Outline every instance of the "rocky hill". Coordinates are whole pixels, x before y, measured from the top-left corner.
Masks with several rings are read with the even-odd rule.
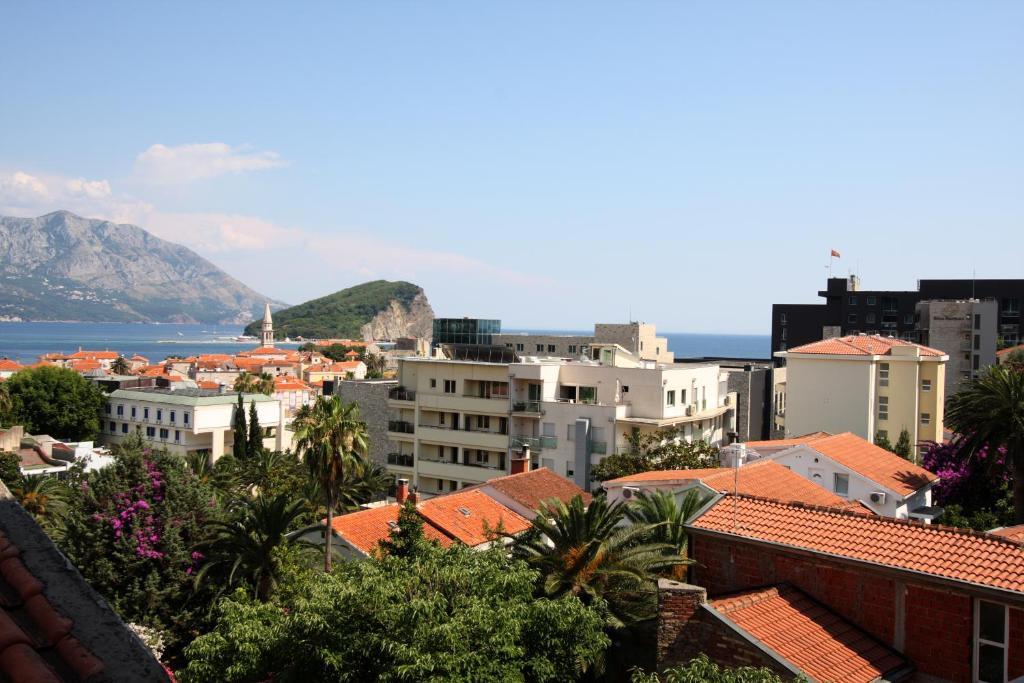
[[[273,313],[273,324],[276,337],[376,339],[391,339],[403,336],[430,337],[434,314],[423,290],[416,285],[403,281],[393,282],[380,280],[365,283]],[[260,321],[256,320],[246,328],[246,333],[255,335],[259,333]]]
[[[164,322],[243,323],[260,314],[267,299],[185,247],[160,239],[136,226],[83,218],[63,210],[36,218],[0,217],[0,319],[130,322],[135,321]],[[271,301],[272,307],[279,308],[284,304]]]

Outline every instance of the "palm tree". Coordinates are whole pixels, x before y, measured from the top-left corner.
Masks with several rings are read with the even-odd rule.
[[[339,500],[339,488],[345,480],[346,465],[353,463],[359,453],[366,453],[368,436],[365,423],[360,420],[358,404],[352,403],[345,404],[337,394],[331,397],[318,397],[314,404],[303,406],[297,413],[294,422],[296,451],[303,456],[312,478],[318,482],[325,499],[326,517],[324,567],[328,573],[332,568],[331,543],[334,512]]]
[[[1015,523],[1024,523],[1024,373],[1004,365],[995,365],[989,367],[981,376],[965,385],[949,399],[946,414],[946,425],[955,432],[962,452],[972,456],[987,445],[993,448],[1002,447],[1006,448],[1006,460],[1013,478],[1013,494]]]
[[[514,553],[540,571],[539,586],[543,596],[552,598],[567,594],[577,595],[586,605],[603,598],[608,604],[610,625],[621,628],[626,623],[649,617],[653,610],[654,581],[658,573],[685,561],[670,544],[649,542],[652,526],[645,523],[623,526],[626,508],[623,503],[608,504],[605,498],[594,498],[587,507],[580,496],[575,496],[568,505],[557,499],[544,503],[533,523],[534,533],[524,535],[517,543]]]
[[[118,356],[111,364],[110,368],[113,373],[119,375],[127,375],[130,371],[130,366],[127,360],[122,356]]]
[[[223,590],[241,584],[251,586],[255,597],[261,601],[266,602],[280,578],[282,568],[274,549],[283,544],[300,544],[309,548],[314,547],[296,536],[288,537],[305,510],[305,501],[300,498],[291,499],[286,493],[270,498],[261,496],[243,501],[237,519],[213,523],[211,537],[196,546],[196,550],[205,554],[205,560],[195,579],[197,585],[213,574],[217,576],[217,585]]]
[[[338,491],[338,505],[341,510],[351,510],[377,499],[388,490],[395,476],[381,465],[360,454],[356,454],[346,471]]]
[[[41,522],[55,523],[59,521],[68,510],[67,495],[68,491],[65,485],[54,477],[38,475],[21,478],[21,482],[14,488],[12,492],[21,504],[23,508]]]
[[[236,380],[232,390],[242,393],[258,393],[268,395],[274,394],[274,378],[270,375],[266,373],[261,373],[257,375],[244,371],[239,374]]]
[[[680,504],[672,492],[667,491],[641,492],[639,498],[626,508],[626,515],[635,524],[645,524],[650,526],[651,530],[648,541],[670,545],[674,553],[685,558],[687,554],[688,536],[685,526],[709,498],[695,488],[689,491]],[[672,578],[680,580],[686,576],[686,565],[693,562],[688,559],[685,564],[681,563],[670,568],[669,574]]]

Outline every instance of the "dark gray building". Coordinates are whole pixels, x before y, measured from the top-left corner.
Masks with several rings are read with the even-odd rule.
[[[501,333],[501,321],[496,319],[454,318],[434,318],[433,323],[432,349],[445,344],[463,344],[488,346],[493,344],[493,335]]]

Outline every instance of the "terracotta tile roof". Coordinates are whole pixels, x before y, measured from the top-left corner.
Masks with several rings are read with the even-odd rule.
[[[2,358],[0,361],[0,371],[12,371],[17,372],[25,367],[15,361],[6,358]]]
[[[910,669],[904,658],[857,627],[793,587],[783,586],[751,591],[714,600],[709,603],[718,613],[805,673],[809,679],[836,683],[868,683],[900,669]]]
[[[89,359],[75,359],[70,364],[70,369],[80,373],[99,369],[102,367],[100,361]]]
[[[196,361],[201,363],[205,362],[216,363],[225,363],[231,361],[233,357],[228,354],[201,354],[196,357]]]
[[[318,371],[325,372],[337,372],[350,371],[356,369],[361,365],[365,364],[361,361],[345,361],[341,362],[336,362],[324,367],[324,369]]]
[[[1010,354],[1016,351],[1024,351],[1024,344],[1020,344],[1015,346],[1005,348],[1000,350],[996,352],[996,356],[1001,358],[1002,357]]]
[[[1024,546],[994,535],[913,521],[857,514],[842,510],[810,507],[745,496],[726,495],[687,526],[694,532],[708,531],[738,538],[772,543],[836,557],[862,561],[882,566],[923,573],[941,578],[1024,594]]]
[[[471,488],[485,490],[492,488],[509,499],[530,510],[538,511],[544,501],[555,499],[567,504],[577,495],[581,496],[585,505],[590,503],[592,496],[570,480],[557,474],[546,467],[540,467],[527,472],[492,479]]]
[[[1024,524],[1001,528],[988,532],[994,535],[1009,539],[1016,542],[1024,543]]]
[[[274,387],[275,391],[308,391],[312,388],[299,378],[286,375],[279,375],[274,378]]]
[[[334,517],[332,527],[338,535],[360,551],[369,556],[379,543],[390,536],[393,524],[397,524],[400,507],[397,503],[368,509]],[[428,523],[424,523],[424,536],[429,540],[436,540],[445,548],[453,543],[452,539]]]
[[[917,347],[920,351],[921,356],[936,357],[947,355],[942,351],[921,345],[893,338],[876,335],[850,335],[813,342],[789,349],[786,354],[818,354],[864,356],[877,355],[891,355],[893,347]]]
[[[904,496],[912,494],[928,484],[939,480],[936,475],[921,467],[914,464],[887,450],[877,446],[854,434],[848,432],[809,441],[803,445],[828,457],[851,470],[892,491]]]
[[[420,514],[432,524],[454,538],[469,546],[481,545],[489,540],[485,532],[485,525],[492,530],[496,530],[500,523],[506,533],[516,534],[531,528],[531,522],[478,490],[469,490],[436,497],[421,503],[418,507]]]
[[[76,359],[99,360],[114,360],[119,357],[118,353],[110,351],[95,351],[80,350],[65,357],[72,360]]]
[[[811,505],[841,508],[863,512],[865,508],[857,501],[849,501],[800,476],[777,462],[765,459],[752,462],[739,468],[737,493],[773,499],[783,502],[796,502]],[[733,492],[736,476],[734,468],[707,468],[701,469],[648,472],[612,480],[605,484],[677,483],[681,486],[698,480],[718,492]]]
[[[241,352],[237,355],[244,356],[282,356],[286,358],[297,358],[299,354],[295,351],[287,349],[281,349],[273,347],[258,347],[251,350]]]
[[[218,382],[205,380],[197,380],[196,382],[198,389],[204,389],[213,390],[218,389],[222,386]]]
[[[149,359],[139,354],[135,354],[129,359],[132,361],[143,361],[147,363],[149,362]]]
[[[800,436],[786,439],[751,441],[743,442],[748,448],[769,447],[780,447],[797,445],[832,435],[831,433],[822,431],[817,431]]]

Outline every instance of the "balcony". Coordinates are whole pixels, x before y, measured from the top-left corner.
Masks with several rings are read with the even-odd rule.
[[[388,394],[388,399],[396,401],[404,401],[411,402],[415,401],[416,393],[415,391],[407,389],[403,387],[397,387],[390,390]]]
[[[418,435],[421,440],[429,441],[447,445],[455,445],[486,450],[503,451],[507,449],[509,441],[507,433],[503,433],[483,430],[479,431],[458,429],[442,426],[420,424],[418,430]]]
[[[505,456],[501,455],[498,459],[498,464],[491,464],[490,459],[486,462],[473,462],[468,456],[464,456],[462,464],[466,466],[486,469],[504,471],[505,469]]]
[[[404,434],[415,434],[415,427],[413,424],[406,421],[388,421],[388,431],[390,432]]]
[[[524,446],[528,446],[532,450],[537,451],[545,449],[553,449],[557,448],[557,437],[549,436],[536,436],[538,437],[518,435],[511,438],[511,447],[514,449],[520,449]]]
[[[414,458],[413,454],[397,453],[387,453],[387,464],[393,466],[405,467],[412,468],[414,465]]]
[[[514,403],[512,411],[514,414],[527,415],[535,415],[539,416],[544,414],[541,404],[541,401],[520,401]]]

